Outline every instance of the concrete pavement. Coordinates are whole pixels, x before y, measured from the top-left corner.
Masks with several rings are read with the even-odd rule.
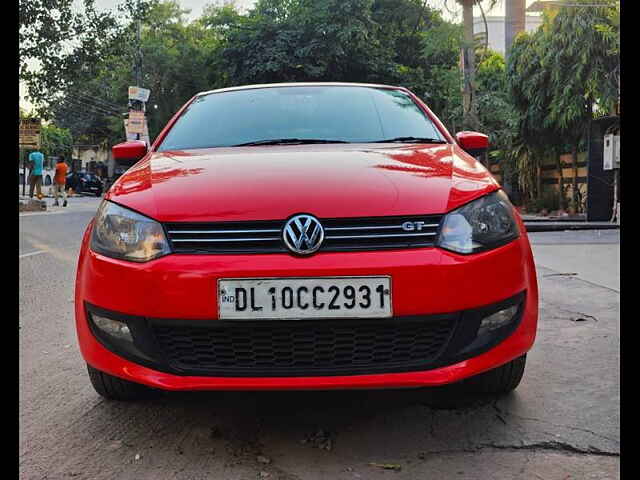
[[[571,276],[619,292],[620,288],[620,230],[592,230],[590,231],[568,232],[550,232],[530,234],[534,256],[537,265],[553,271],[550,275],[560,275]]]

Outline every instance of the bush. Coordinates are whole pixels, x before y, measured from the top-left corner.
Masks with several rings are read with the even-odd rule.
[[[553,191],[545,192],[542,199],[543,208],[545,208],[549,211],[558,210],[560,207],[560,197],[558,193],[554,189]]]
[[[530,211],[539,212],[546,209],[549,212],[559,210],[561,206],[560,196],[558,192],[554,190],[549,190],[551,191],[546,191],[539,197],[530,201],[526,208]]]

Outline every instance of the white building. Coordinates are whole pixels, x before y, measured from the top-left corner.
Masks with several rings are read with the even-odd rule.
[[[73,145],[72,158],[80,161],[79,169],[92,171],[99,166],[104,166],[108,168],[108,176],[113,175],[113,163],[111,151],[103,145]]]
[[[486,16],[486,20],[488,32],[488,47],[492,50],[505,54],[505,16]],[[535,30],[542,25],[543,20],[541,16],[537,15],[526,15],[525,24],[525,31],[530,32]],[[474,17],[474,36],[485,33],[485,24],[482,16]]]

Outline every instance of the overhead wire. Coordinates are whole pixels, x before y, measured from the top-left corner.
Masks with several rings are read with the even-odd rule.
[[[71,96],[66,97],[66,100],[75,102],[79,102],[83,104],[83,105],[87,105],[93,108],[98,109],[107,113],[120,115],[122,112],[122,110],[104,106],[93,101],[84,99],[84,98],[75,97],[71,95]]]
[[[85,108],[89,109],[96,113],[104,115],[113,116],[120,116],[122,112],[119,112],[101,107],[97,105],[78,99],[72,97],[68,97],[63,101],[68,104],[72,104],[78,107]]]
[[[85,91],[81,91],[76,89],[69,92],[76,95],[81,98],[91,101],[105,107],[118,110],[120,110],[124,107],[122,105],[114,103],[110,101],[105,100],[90,93]]]

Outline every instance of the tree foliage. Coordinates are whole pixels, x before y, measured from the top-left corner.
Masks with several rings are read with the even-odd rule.
[[[506,66],[504,56],[497,52],[489,51],[479,58],[478,68],[476,73],[477,91],[476,95],[479,108],[479,120],[482,131],[490,136],[493,145],[500,149],[504,149],[511,142],[515,119],[515,114],[508,88]]]
[[[517,116],[517,131],[521,149],[526,154],[521,156],[521,185],[529,191],[530,198],[539,195],[531,180],[537,175],[535,163],[546,154],[551,153],[556,156],[567,151],[572,153],[574,170],[573,201],[576,205],[577,152],[587,137],[591,118],[610,112],[618,100],[619,72],[619,5],[613,3],[611,7],[596,7],[584,0],[577,0],[573,3],[584,3],[584,6],[565,7],[554,13],[546,14],[543,26],[534,33],[520,35],[513,44],[508,67],[509,86]],[[562,168],[558,162],[559,173],[562,178]]]
[[[461,26],[444,21],[438,12],[419,0],[260,0],[248,14],[240,14],[232,5],[207,7],[198,19],[187,23],[184,10],[175,0],[127,0],[114,12],[96,14],[92,8],[92,0],[87,0],[84,14],[71,14],[73,22],[91,17],[102,22],[97,35],[85,38],[81,35],[61,50],[57,62],[42,62],[42,68],[34,74],[21,75],[28,85],[30,98],[38,105],[40,115],[70,129],[76,137],[82,134],[89,143],[114,142],[124,138],[123,116],[127,103],[127,86],[135,84],[134,66],[138,60],[137,39],[137,20],[141,22],[142,85],[152,91],[147,110],[152,138],[182,104],[199,91],[244,84],[293,81],[348,81],[394,84],[408,87],[424,98],[448,126],[461,126],[459,51],[462,39]]]
[[[102,52],[100,47],[117,31],[117,20],[112,12],[100,12],[95,9],[94,0],[83,0],[83,10],[78,12],[73,9],[74,0],[19,0],[20,78],[27,83],[29,96],[36,101],[40,100],[57,88],[69,82],[69,74],[77,74],[80,70],[89,73],[92,65],[100,62]]]
[[[185,16],[188,10],[181,9],[177,1],[144,0],[139,2],[131,0],[119,6],[119,24],[95,46],[100,53],[99,61],[88,62],[78,46],[67,55],[66,64],[70,67],[59,74],[64,78],[54,86],[32,77],[26,79],[30,87],[31,96],[38,104],[39,114],[69,128],[75,136],[86,142],[112,144],[124,138],[124,121],[128,101],[127,97],[128,87],[136,84],[135,67],[138,59],[137,36],[137,20],[141,21],[140,50],[142,61],[142,86],[151,89],[152,93],[147,106],[150,134],[153,138],[176,110],[195,93],[218,85],[219,70],[211,58],[218,44],[217,33],[200,22],[187,23]],[[46,76],[50,71],[44,69],[39,72],[40,77]],[[38,88],[31,88],[36,83]]]
[[[402,85],[419,94],[452,132],[465,127],[462,88],[467,86],[467,108],[473,107],[473,126],[490,135],[493,159],[500,162],[505,180],[515,175],[530,199],[540,196],[539,164],[542,157],[573,151],[576,169],[577,151],[584,139],[591,117],[613,111],[619,100],[619,2],[609,7],[591,7],[593,0],[572,0],[585,6],[565,8],[546,16],[542,29],[516,37],[507,65],[497,52],[478,50],[464,40],[471,26],[448,22],[424,0],[261,0],[247,13],[241,13],[231,5],[207,7],[199,18],[190,22],[176,0],[123,0],[116,11],[97,12],[91,0],[84,0],[82,11],[71,10],[72,0],[20,0],[21,75],[40,116],[51,119],[82,142],[114,144],[124,138],[123,115],[127,109],[127,87],[136,84],[135,65],[142,65],[142,86],[152,90],[146,110],[152,139],[176,110],[196,92],[229,86],[258,83],[310,81],[347,81]],[[464,81],[460,68],[460,52],[464,47],[473,61],[472,82]],[[467,12],[478,0],[442,0],[442,4],[463,3]],[[138,49],[138,21],[140,25],[140,44]]]
[[[223,63],[233,83],[267,83],[281,81],[355,81],[378,82],[393,75],[393,50],[380,42],[380,26],[374,20],[372,14],[373,0],[329,0],[322,2],[307,0],[285,1],[261,0],[246,17],[236,17],[235,22],[228,24],[224,37]]]
[[[47,125],[43,125],[41,129],[41,146],[40,151],[47,156],[52,155],[64,155],[68,158],[71,158],[73,141],[71,133],[68,129],[62,128],[52,124]]]

